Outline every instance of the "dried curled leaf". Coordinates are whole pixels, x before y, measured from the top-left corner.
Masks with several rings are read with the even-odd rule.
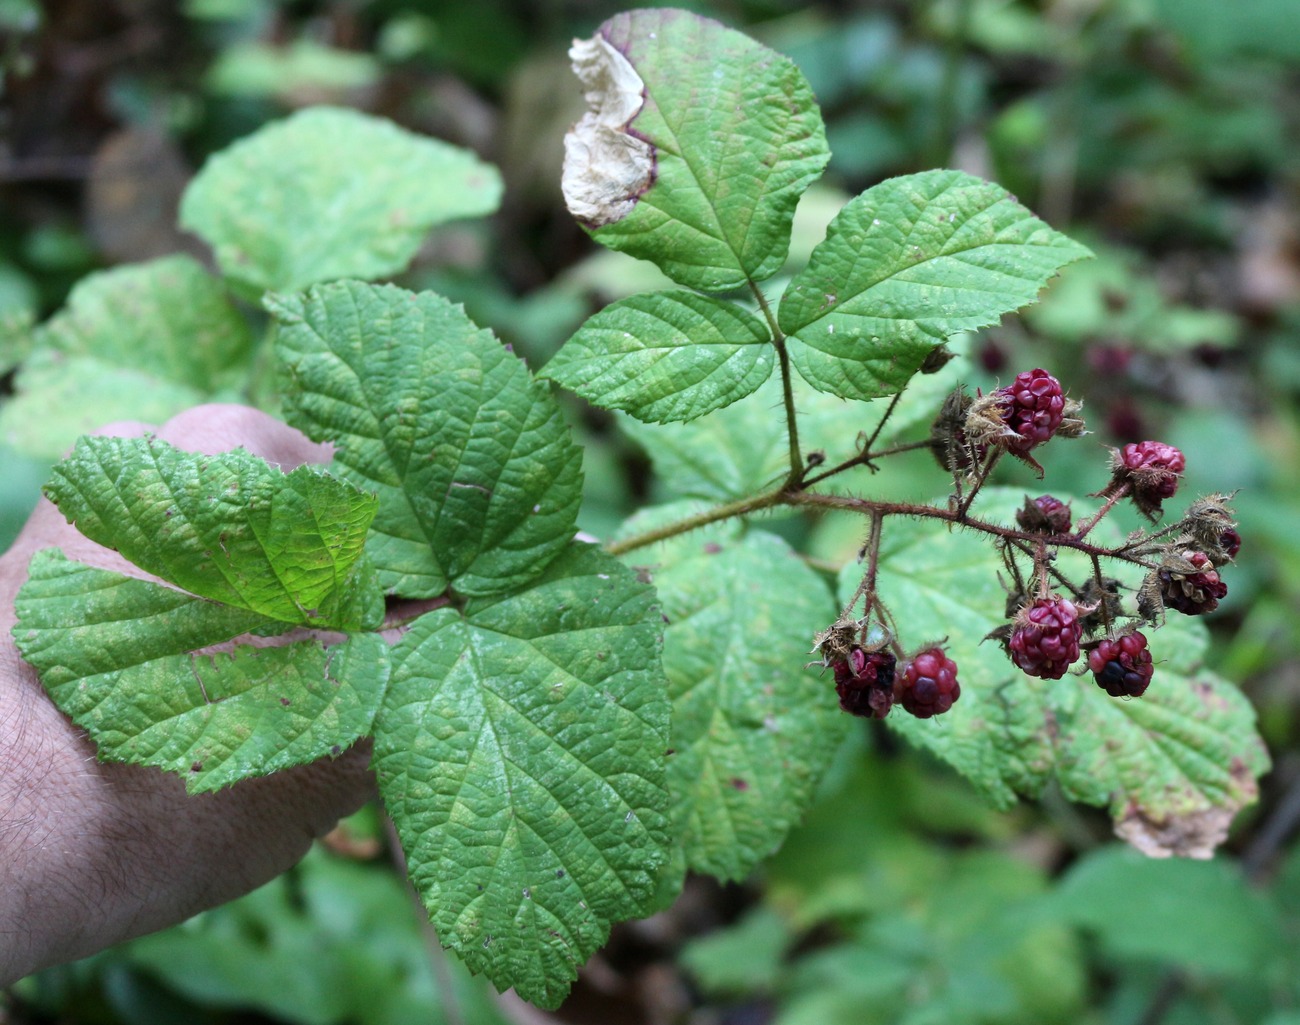
[[[585,40],[575,40],[569,52],[574,72],[584,86],[584,97],[590,108],[565,137],[565,155],[561,184],[567,207],[575,218],[593,228],[617,222],[629,213],[639,197],[655,179],[655,147],[629,132],[629,124],[645,103],[645,86],[629,61],[600,34]]]

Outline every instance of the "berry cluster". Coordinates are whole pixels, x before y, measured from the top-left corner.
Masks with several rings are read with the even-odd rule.
[[[1002,643],[1012,663],[1030,677],[1058,681],[1082,660],[1100,688],[1113,697],[1143,696],[1153,678],[1154,660],[1139,625],[1159,626],[1168,610],[1192,616],[1212,612],[1228,592],[1218,569],[1236,556],[1242,543],[1226,495],[1210,495],[1191,504],[1183,518],[1161,529],[1131,533],[1123,543],[1108,549],[1087,539],[1092,529],[1125,498],[1152,521],[1163,515],[1163,504],[1177,493],[1187,463],[1182,452],[1165,442],[1147,440],[1112,450],[1110,482],[1093,496],[1104,500],[1100,508],[1077,523],[1070,505],[1049,494],[1026,498],[1010,529],[968,518],[967,511],[1001,455],[1013,456],[1043,472],[1032,453],[1055,436],[1078,437],[1085,433],[1079,405],[1066,397],[1058,380],[1041,367],[1018,373],[1010,384],[970,398],[961,387],[949,395],[931,427],[929,447],[954,479],[946,520],[995,535],[1011,583],[1006,624],[989,635]],[[896,703],[920,719],[948,712],[960,695],[956,664],[940,646],[928,646],[906,659],[893,637],[894,620],[875,592],[882,512],[875,511],[871,535],[862,553],[869,567],[857,594],[866,598],[863,618],[850,619],[852,603],[839,623],[819,639],[823,665],[833,667],[841,708],[856,715],[883,719]],[[1125,611],[1126,592],[1119,579],[1102,576],[1101,559],[1112,559],[1145,567],[1147,574],[1136,594],[1136,615]],[[1072,549],[1091,558],[1093,574],[1075,583],[1054,564],[1061,549]],[[1024,560],[1032,560],[1032,573],[1024,573]]]
[[[994,633],[1004,642],[1012,662],[1029,676],[1059,680],[1079,658],[1081,647],[1087,649],[1087,664],[1099,686],[1114,697],[1142,696],[1153,677],[1153,663],[1146,636],[1134,627],[1117,632],[1114,622],[1122,616],[1118,582],[1094,578],[1069,597],[1046,594],[1050,554],[1041,546],[1035,557],[1035,575],[1041,595],[1032,601],[1019,599],[1010,627]],[[1137,594],[1138,619],[1157,626],[1167,610],[1197,616],[1213,611],[1228,591],[1215,566],[1235,557],[1242,542],[1224,495],[1212,495],[1195,502],[1181,521],[1148,538],[1130,539],[1124,550],[1150,570]],[[1186,463],[1178,448],[1156,441],[1143,441],[1113,451],[1111,482],[1097,495],[1106,499],[1104,507],[1072,535],[1069,508],[1050,495],[1027,499],[1015,519],[1024,532],[1042,535],[1045,544],[1055,538],[1081,539],[1117,501],[1127,496],[1148,517],[1161,514],[1163,501],[1175,495]],[[1080,645],[1084,634],[1103,631],[1101,639]]]
[[[865,648],[855,642],[844,648],[846,632],[833,629],[822,637],[821,647],[834,674],[836,690],[842,710],[858,716],[880,719],[888,715],[895,703],[917,718],[929,718],[949,710],[960,696],[956,663],[937,645],[915,654],[899,670],[897,656],[882,648]]]

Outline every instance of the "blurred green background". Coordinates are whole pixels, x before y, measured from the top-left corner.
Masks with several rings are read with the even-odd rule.
[[[83,1023],[627,1023],[711,1025],[1053,1023],[1300,1025],[1300,615],[1300,13],[1295,0],[944,0],[813,4],[737,0],[690,5],[794,57],[810,79],[826,117],[833,161],[801,208],[792,255],[806,254],[843,200],[889,175],[950,165],[999,181],[1048,222],[1095,248],[1098,260],[1070,268],[1039,305],[970,341],[972,387],[989,388],[1027,366],[1045,366],[1084,401],[1092,438],[1052,454],[1051,479],[1080,494],[1102,486],[1098,446],[1159,437],[1187,453],[1189,492],[1235,491],[1244,544],[1228,597],[1212,620],[1214,665],[1254,700],[1276,765],[1215,862],[1148,862],[1112,841],[1104,815],[1053,799],[996,814],[950,773],[865,725],[842,750],[807,821],[756,877],[739,886],[694,877],[672,910],[617,929],[556,1016],[542,1015],[468,977],[419,924],[375,808],[350,820],[297,869],[241,901],[95,958],[26,979],[0,1000],[0,1021]],[[592,0],[431,2],[344,0],[0,0],[0,541],[6,546],[34,503],[53,455],[11,408],[33,327],[57,311],[75,281],[93,271],[180,251],[208,257],[175,223],[178,195],[207,156],[270,120],[319,102],[355,107],[471,149],[503,170],[507,194],[497,216],[438,228],[400,283],[447,294],[539,368],[587,315],[610,300],[660,283],[655,269],[595,248],[565,212],[558,185],[563,133],[583,110],[564,52],[623,5]],[[640,503],[671,493],[635,442],[605,414],[572,401],[570,415],[587,448],[584,528],[603,536]],[[921,455],[871,482],[881,493],[928,494],[937,484]],[[798,520],[779,525],[827,556],[855,543]]]

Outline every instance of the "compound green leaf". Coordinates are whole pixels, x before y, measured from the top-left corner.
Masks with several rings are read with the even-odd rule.
[[[544,1007],[558,1006],[582,962],[605,941],[611,922],[644,913],[655,894],[658,869],[667,857],[667,793],[663,776],[669,712],[660,660],[662,622],[652,589],[594,546],[574,545],[526,589],[507,596],[470,600],[461,614],[447,606],[420,617],[394,649],[392,681],[376,720],[374,762],[382,795],[400,835],[412,879],[425,902],[442,943],[455,950],[472,970]]]
[[[381,498],[368,549],[385,588],[410,598],[436,597],[450,586],[464,595],[507,593],[532,579],[567,546],[574,533],[581,492],[581,455],[548,388],[532,379],[523,363],[489,332],[471,323],[461,308],[432,293],[414,294],[395,287],[341,281],[297,295],[268,297],[267,306],[280,323],[276,347],[284,368],[284,406],[289,421],[314,439],[336,441],[336,465],[344,475]]]
[[[643,421],[659,423],[694,419],[751,394],[770,376],[775,360],[768,330],[760,320],[737,305],[688,291],[641,294],[613,303],[591,317],[549,362],[542,374],[604,408],[623,410]]]
[[[713,528],[630,554],[626,560],[653,577],[667,620],[663,659],[674,709],[669,777],[676,828],[689,868],[727,879],[741,879],[776,849],[810,804],[813,791],[852,720],[840,712],[832,684],[803,669],[815,634],[829,625],[836,615],[828,587],[783,540],[767,532]],[[691,511],[680,507],[664,507],[633,518],[623,529],[631,534]]]
[[[188,256],[178,255],[89,275],[74,287],[64,308],[34,332],[35,353],[19,372],[16,394],[0,413],[0,435],[25,451],[57,458],[82,434],[112,420],[132,419],[159,422],[233,384],[244,370],[252,339],[245,320],[231,304],[220,282]]]
[[[996,324],[1002,315],[1033,302],[1042,286],[1062,267],[1091,253],[1035,217],[1002,188],[958,171],[930,171],[884,181],[848,203],[830,225],[825,240],[815,249],[806,268],[792,279],[779,305],[778,320],[789,341],[790,358],[802,376],[817,389],[848,398],[868,399],[898,392],[932,348],[954,334]]]
[[[1109,807],[1118,835],[1148,853],[1206,856],[1221,842],[1235,813],[1257,798],[1255,778],[1268,767],[1268,756],[1255,727],[1253,710],[1239,690],[1203,666],[1204,625],[1172,614],[1164,627],[1149,633],[1157,674],[1142,699],[1120,700],[1107,696],[1085,672],[1054,681],[1028,677],[1013,666],[996,643],[982,639],[1002,623],[1005,595],[998,578],[1002,563],[987,540],[970,532],[951,532],[943,524],[892,520],[885,527],[878,592],[906,632],[900,640],[906,650],[945,638],[959,665],[962,697],[945,716],[926,721],[895,713],[886,721],[910,740],[950,763],[1000,806],[1010,805],[1017,793],[1035,797],[1052,780],[1074,801]],[[983,496],[977,514],[1009,524],[1024,495],[1007,489]],[[848,565],[840,578],[845,601],[861,580],[862,566]],[[1088,563],[1062,555],[1058,565],[1068,575],[1086,579]]]
[[[117,551],[140,568],[196,595],[255,612],[284,624],[347,629],[377,626],[383,615],[383,597],[362,549],[378,504],[376,498],[314,466],[303,465],[286,474],[242,449],[213,456],[183,452],[156,438],[87,437],[80,440],[69,457],[55,467],[45,491],[67,519],[90,539]]]
[[[18,597],[15,640],[57,704],[95,740],[101,758],[158,766],[182,776],[191,792],[214,790],[239,780],[336,754],[369,730],[387,678],[387,647],[377,634],[362,634],[328,650],[313,640],[280,647],[227,646],[223,643],[244,632],[274,630],[277,625],[250,611],[207,601],[152,583],[93,568],[66,559],[57,549],[46,549],[32,559],[30,577]]]
[[[645,9],[619,14],[603,24],[592,39],[576,42],[570,53],[591,109],[567,136],[563,186],[569,209],[605,245],[654,262],[677,283],[706,291],[722,291],[771,276],[782,266],[789,245],[792,217],[800,195],[821,173],[829,157],[821,116],[807,81],[791,60],[709,19],[680,10]]]
[[[463,149],[406,131],[391,122],[350,110],[318,106],[262,128],[212,157],[190,184],[181,201],[180,223],[212,245],[223,274],[253,291],[301,289],[313,283],[348,277],[374,279],[404,270],[431,227],[448,220],[491,213],[498,204],[501,188],[498,172]]]

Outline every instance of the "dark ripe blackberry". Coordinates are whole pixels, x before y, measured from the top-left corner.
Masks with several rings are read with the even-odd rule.
[[[895,657],[887,651],[868,651],[855,644],[845,661],[835,663],[833,667],[836,680],[836,689],[842,710],[855,715],[871,718],[884,718],[892,708],[896,663]]]
[[[1147,639],[1140,631],[1133,631],[1114,638],[1104,638],[1089,653],[1087,659],[1097,685],[1114,697],[1137,697],[1143,694],[1151,681],[1154,669],[1152,657],[1147,648]]]
[[[997,403],[1004,425],[1017,436],[1001,442],[1013,454],[1024,455],[1053,436],[1061,423],[1065,406],[1065,400],[1059,381],[1040,367],[1017,375],[1012,383],[991,393]]]
[[[940,647],[933,647],[914,656],[896,677],[893,688],[894,699],[909,713],[919,718],[928,718],[948,711],[960,696],[960,687],[957,680],[958,667]]]
[[[1079,610],[1069,599],[1054,596],[1050,598],[1040,598],[1020,610],[1013,621],[1008,648],[1013,663],[1028,675],[1048,679],[1059,679],[1079,657]]]
[[[1050,495],[1043,495],[1031,500],[1026,496],[1024,505],[1016,514],[1016,520],[1021,529],[1032,532],[1051,534],[1065,534],[1069,532],[1072,524],[1070,506]]]
[[[1215,610],[1219,600],[1225,597],[1228,590],[1206,553],[1188,550],[1180,556],[1168,556],[1157,571],[1161,596],[1166,607],[1191,616],[1206,614]]]

